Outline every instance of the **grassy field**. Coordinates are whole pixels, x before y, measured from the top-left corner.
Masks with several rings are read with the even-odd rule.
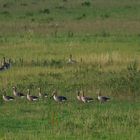
[[[12,67],[5,71],[0,72],[0,136],[0,140],[37,140],[56,139],[91,140],[95,139],[116,140],[138,140],[140,136],[140,46],[140,2],[137,0],[63,0],[41,0],[37,1],[33,0],[0,0],[0,61],[4,56],[12,59]],[[26,93],[29,87],[32,95],[38,95],[37,88],[41,87],[43,91],[50,95],[54,89],[57,89],[60,95],[64,95],[68,98],[68,102],[64,103],[56,103],[51,99],[41,100],[37,102],[29,102],[25,99],[17,99],[12,102],[4,102],[2,99],[3,89],[5,89],[8,95],[12,95],[12,87],[17,85],[17,89]],[[86,104],[76,101],[76,91],[81,89],[85,90],[85,94],[94,98],[93,103]],[[98,89],[100,89],[103,95],[111,96],[111,101],[101,105],[96,99]],[[67,64],[68,58],[71,53],[74,59],[79,62],[72,65]]]

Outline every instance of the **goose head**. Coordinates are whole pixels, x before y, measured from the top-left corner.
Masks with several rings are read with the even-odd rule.
[[[82,97],[85,97],[84,92],[85,91],[81,90]]]
[[[41,88],[39,86],[38,90],[40,94],[41,92]]]
[[[77,99],[80,100],[81,100],[80,91],[78,89],[77,94]]]
[[[69,58],[72,59],[72,54],[70,54]]]
[[[38,91],[41,92],[41,88],[39,86]]]
[[[9,63],[10,64],[12,60],[11,59],[10,57],[8,61]]]
[[[100,88],[97,92],[98,98],[99,96],[100,98],[101,94]]]
[[[16,87],[14,86],[13,85],[13,90],[16,91]]]
[[[52,92],[52,96],[49,98],[51,98],[57,95],[57,90],[56,89]]]
[[[40,98],[42,96],[41,92],[41,88],[39,86],[38,90]]]
[[[30,95],[30,89],[27,89],[27,96]]]
[[[7,91],[3,90],[3,96],[2,94],[3,98],[6,96],[6,92]]]

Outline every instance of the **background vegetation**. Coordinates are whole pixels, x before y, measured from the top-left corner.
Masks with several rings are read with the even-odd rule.
[[[8,70],[0,72],[0,93],[2,98],[4,88],[8,95],[12,95],[12,86],[15,85],[21,91],[27,94],[27,88],[30,88],[33,95],[38,95],[37,88],[41,87],[43,91],[51,95],[52,90],[57,89],[60,95],[64,95],[68,97],[68,102],[63,104],[58,104],[49,99],[40,101],[32,104],[24,99],[16,99],[16,101],[6,103],[0,98],[0,139],[4,139],[8,140],[15,139],[64,139],[91,139],[124,140],[133,139],[137,140],[140,136],[140,113],[139,109],[140,103],[140,51],[140,2],[137,0],[76,0],[41,0],[37,1],[33,0],[0,0],[0,59],[2,60],[4,56],[12,59],[12,67]],[[94,102],[90,104],[83,104],[76,101],[76,90],[84,89],[86,95],[94,97]],[[111,97],[111,101],[105,104],[99,104],[96,99],[98,89],[101,89],[103,95],[107,95]],[[79,63],[72,65],[68,65],[67,62],[70,54],[72,54],[74,59]]]

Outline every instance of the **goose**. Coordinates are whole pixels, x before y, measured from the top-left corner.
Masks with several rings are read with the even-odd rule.
[[[85,96],[84,93],[84,91],[80,91],[82,92],[81,101],[85,103],[87,103],[88,101],[88,103],[93,101],[93,98]]]
[[[101,96],[101,92],[99,90],[98,93],[98,100],[102,103],[110,100],[110,97],[105,96]]]
[[[0,71],[2,71],[6,69],[4,68],[6,67],[2,66],[0,67]]]
[[[68,61],[68,64],[72,64],[77,63],[77,61],[72,59],[72,55],[71,53]]]
[[[11,59],[9,59],[7,63],[6,61],[4,65],[6,69],[9,69],[11,66]]]
[[[24,97],[26,96],[22,93],[20,92],[17,92],[17,89],[14,85],[13,90],[13,92],[14,96],[23,98]]]
[[[2,66],[3,67],[6,69],[10,68],[11,64],[11,59],[9,59],[9,62],[6,62],[5,57],[3,57],[3,61]]]
[[[30,95],[30,89],[26,90],[28,91],[27,96],[27,100],[32,101],[37,101],[39,99],[37,98],[39,97]]]
[[[14,97],[8,96],[4,93],[3,96],[3,100],[6,101],[10,101],[14,100]]]
[[[80,91],[77,91],[77,100],[81,101]]]
[[[43,95],[41,92],[41,88],[38,88],[39,92],[39,97],[42,98],[43,97],[47,98],[48,96],[48,94],[44,93]]]
[[[57,91],[55,89],[54,92],[53,91],[52,96],[56,102],[63,102],[67,100],[67,98],[63,96],[57,96]]]

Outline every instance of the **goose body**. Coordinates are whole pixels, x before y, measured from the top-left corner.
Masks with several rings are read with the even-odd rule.
[[[6,101],[10,101],[14,100],[14,97],[3,95],[3,100]]]
[[[102,103],[110,100],[110,97],[105,96],[101,96],[100,90],[98,93],[98,100]]]
[[[68,64],[72,64],[77,63],[77,61],[72,59],[72,55],[70,53],[70,56],[68,60]]]
[[[82,91],[81,101],[85,103],[88,103],[93,101],[93,98],[92,97],[88,97],[84,95],[84,91]]]
[[[17,92],[17,88],[15,87],[13,87],[13,92],[14,96],[23,98],[24,97],[26,96],[22,93],[20,92]]]
[[[37,101],[39,99],[37,98],[39,97],[30,95],[30,90],[28,88],[27,99],[27,100],[32,101]]]
[[[69,57],[68,63],[71,64],[77,63],[77,61],[70,58]]]
[[[98,96],[98,100],[102,103],[110,100],[110,98],[105,96]]]
[[[55,91],[54,91],[52,97],[53,95],[53,99],[57,102],[63,102],[67,100],[67,98],[63,96],[57,96],[57,92]]]

